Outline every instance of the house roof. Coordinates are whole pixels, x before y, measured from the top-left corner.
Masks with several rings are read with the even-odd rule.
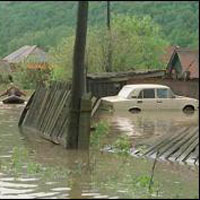
[[[171,57],[174,52],[174,50],[178,47],[176,46],[168,46],[165,50],[165,52],[162,56],[161,58],[163,62],[167,64],[169,61]]]
[[[36,46],[37,45],[32,46],[26,45],[15,51],[9,55],[2,59],[10,63],[18,63],[24,61],[26,59],[27,61],[34,62],[39,63],[37,62],[44,63],[42,62],[47,62],[47,56],[46,52],[45,52],[41,49]]]
[[[182,67],[183,71],[190,71],[190,77],[193,78],[199,78],[199,56],[198,56],[199,54],[197,50],[195,51],[184,49],[179,49],[181,50],[177,50],[177,53],[179,57]]]
[[[197,50],[192,50],[188,48],[181,48],[177,47],[179,48],[175,48],[173,53],[170,58],[168,63],[167,68],[170,67],[172,62],[175,57],[175,55],[177,55],[180,61],[182,68],[183,72],[186,71],[190,71],[190,78],[199,78],[199,51]]]

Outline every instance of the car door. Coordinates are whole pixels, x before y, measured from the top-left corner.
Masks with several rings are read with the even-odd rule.
[[[142,89],[139,94],[136,103],[137,101],[137,107],[141,109],[142,110],[152,110],[157,109],[157,104],[155,96],[155,89],[153,88],[150,88],[146,89]]]
[[[178,109],[179,105],[177,103],[176,99],[174,98],[173,97],[171,90],[167,88],[157,88],[156,91],[156,95],[157,109],[160,110],[164,109],[165,110],[171,110]]]

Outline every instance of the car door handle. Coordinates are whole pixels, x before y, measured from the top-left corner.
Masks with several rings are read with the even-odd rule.
[[[143,101],[142,100],[138,100],[137,103],[142,103]]]
[[[162,101],[160,100],[158,100],[157,103],[162,103]]]

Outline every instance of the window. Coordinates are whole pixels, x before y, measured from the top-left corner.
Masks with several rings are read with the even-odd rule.
[[[155,90],[153,89],[145,89],[141,91],[138,97],[139,98],[155,98]]]
[[[157,97],[160,98],[168,98],[168,89],[157,89]]]
[[[144,89],[143,92],[143,98],[155,98],[155,90],[153,89]]]
[[[133,89],[134,88],[128,87],[123,87],[118,94],[118,96],[125,98],[129,98],[128,97],[130,93]]]

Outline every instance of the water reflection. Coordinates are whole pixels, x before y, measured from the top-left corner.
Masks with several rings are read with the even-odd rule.
[[[122,198],[141,198],[144,192],[136,190],[133,184],[135,177],[142,175],[148,175],[151,173],[152,161],[149,160],[126,157],[105,153],[90,151],[91,152],[83,151],[79,152],[75,151],[66,151],[62,146],[54,144],[37,136],[37,133],[30,130],[23,133],[20,133],[17,127],[19,117],[22,107],[10,107],[0,109],[0,198],[60,198],[77,198],[81,199],[90,198],[105,198],[109,199]],[[103,115],[99,117],[109,120],[112,125],[112,130],[111,134],[115,135],[117,132],[121,134],[128,134],[132,139],[151,138],[151,136],[163,134],[163,131],[167,132],[172,128],[181,126],[193,123],[197,123],[196,119],[179,117],[174,115],[162,118],[159,114],[143,114],[135,115],[124,113],[110,115]],[[161,190],[158,197],[161,198],[162,196],[171,198],[178,194],[180,197],[191,198],[198,196],[198,171],[187,167],[174,164],[158,163],[155,179],[161,183]],[[39,163],[43,169],[51,167],[58,169],[56,176],[51,176],[52,170],[48,175],[39,174],[28,174],[25,170],[16,176],[8,171],[3,170],[3,163],[7,161],[10,162],[13,155],[13,147],[28,149],[30,159],[35,163]],[[22,167],[26,166],[28,161],[25,160]],[[66,169],[66,173],[62,173],[62,169]]]
[[[144,112],[134,114],[127,112],[117,112],[112,114],[104,113],[100,113],[98,117],[101,119],[105,119],[110,122],[112,128],[111,132],[118,132],[119,134],[123,134],[127,135],[132,138],[133,142],[153,142],[158,138],[176,131],[183,127],[198,126],[198,112],[188,115],[180,111],[167,111],[163,112],[155,111],[142,111]]]

